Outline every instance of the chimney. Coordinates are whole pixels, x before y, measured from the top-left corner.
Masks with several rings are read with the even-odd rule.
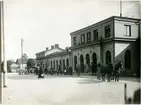
[[[46,52],[48,49],[48,47],[46,47]]]
[[[55,46],[51,45],[51,49],[55,48],[53,47]]]
[[[55,44],[55,48],[59,48],[59,44]]]

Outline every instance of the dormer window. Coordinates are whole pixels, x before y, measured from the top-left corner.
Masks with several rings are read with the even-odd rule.
[[[109,25],[105,27],[105,38],[110,37],[111,36],[111,32],[110,25]]]

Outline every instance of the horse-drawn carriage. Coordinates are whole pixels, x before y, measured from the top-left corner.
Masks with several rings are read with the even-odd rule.
[[[107,65],[103,65],[102,63],[97,64],[97,79],[100,80],[102,79],[102,81],[106,81],[105,80],[107,77],[107,81],[110,82],[112,80],[119,81],[120,69],[123,68],[122,62],[119,62],[115,65],[111,64],[111,63]]]

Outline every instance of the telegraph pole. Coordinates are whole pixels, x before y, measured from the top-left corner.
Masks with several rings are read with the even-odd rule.
[[[1,54],[2,50],[1,51],[2,48],[2,40],[1,27],[1,4],[2,4],[0,0],[0,104],[2,104],[2,64],[1,66],[2,62],[2,52]]]
[[[120,0],[120,17],[122,17],[122,0]]]
[[[7,64],[5,56],[5,41],[4,28],[4,3],[5,2],[1,1],[2,5],[1,3],[1,11],[2,23],[1,21],[2,24],[1,29],[2,27],[2,31],[0,32],[2,32],[3,40],[3,60],[4,63],[3,67],[4,65],[3,79],[3,87],[7,87]]]

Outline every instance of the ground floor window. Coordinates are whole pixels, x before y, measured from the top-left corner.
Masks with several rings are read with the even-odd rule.
[[[131,67],[131,51],[127,50],[125,53],[125,68],[130,69]]]
[[[112,52],[108,51],[106,53],[106,65],[110,64],[111,62],[111,53]]]

